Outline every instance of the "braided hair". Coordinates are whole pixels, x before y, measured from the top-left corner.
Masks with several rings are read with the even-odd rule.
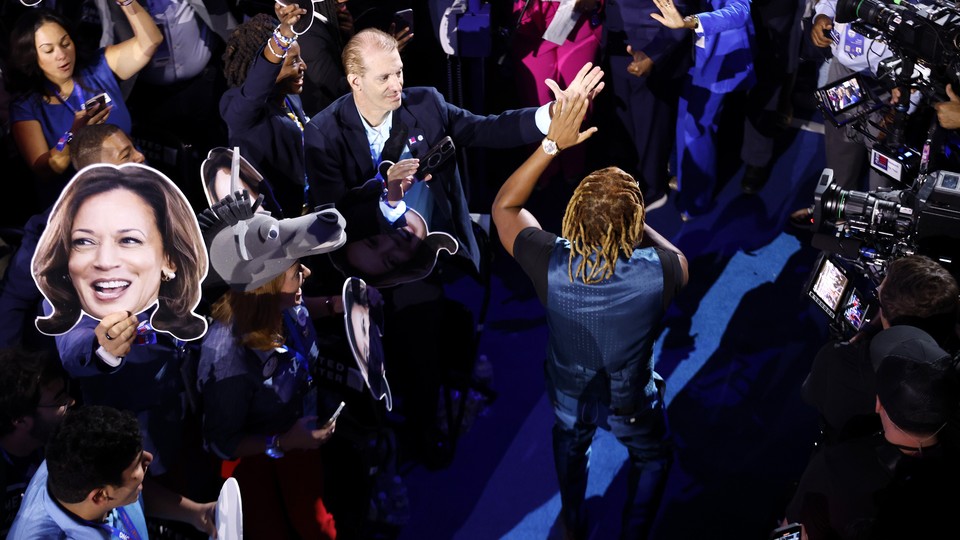
[[[228,83],[232,87],[240,87],[244,82],[250,68],[257,56],[270,38],[278,24],[277,20],[266,14],[259,14],[237,27],[230,37],[222,57],[224,68],[224,74]]]
[[[633,177],[616,167],[607,167],[590,174],[581,181],[567,206],[562,223],[562,236],[570,242],[571,250],[568,262],[568,274],[572,283],[575,276],[587,284],[599,283],[613,275],[619,254],[629,257],[642,238],[644,227],[645,211],[639,186]],[[574,273],[573,261],[577,256],[582,257]]]

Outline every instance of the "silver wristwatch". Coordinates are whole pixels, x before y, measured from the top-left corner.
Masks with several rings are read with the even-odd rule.
[[[545,137],[542,141],[542,148],[546,154],[553,156],[558,154],[560,150],[556,142]]]

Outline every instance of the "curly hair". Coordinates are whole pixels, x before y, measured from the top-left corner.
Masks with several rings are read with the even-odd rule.
[[[231,35],[222,56],[225,77],[230,87],[240,87],[244,82],[250,68],[257,56],[270,38],[279,22],[271,16],[261,13],[248,20],[236,28]]]
[[[77,34],[72,24],[54,12],[47,9],[30,9],[18,19],[10,34],[10,49],[9,68],[5,74],[7,89],[15,95],[26,95],[33,94],[37,97],[47,94],[47,79],[39,65],[35,37],[36,32],[46,23],[55,23],[62,27],[73,40]],[[82,77],[83,70],[94,63],[95,57],[92,50],[78,46],[75,41],[76,57],[73,75],[76,82],[86,90],[91,90],[85,83]]]
[[[246,292],[228,290],[212,307],[212,317],[223,324],[232,326],[233,332],[243,346],[256,350],[270,350],[284,343],[281,303],[282,298],[281,293],[286,277],[285,273],[277,276],[267,283],[252,291]],[[300,265],[299,261],[292,264]]]
[[[54,498],[67,503],[79,503],[86,499],[91,491],[108,485],[123,486],[123,473],[142,450],[141,436],[137,419],[130,413],[103,406],[87,406],[67,414],[45,449],[48,468],[48,487]]]
[[[157,307],[150,320],[156,330],[172,333],[177,339],[188,340],[200,338],[206,331],[206,320],[192,312],[200,301],[200,285],[207,272],[207,254],[200,231],[190,205],[172,182],[156,170],[137,164],[126,164],[119,166],[101,164],[90,166],[80,171],[66,187],[52,210],[47,227],[40,239],[32,264],[32,268],[36,283],[55,310],[50,316],[37,319],[37,328],[45,334],[56,335],[69,331],[81,317],[81,301],[68,273],[73,221],[82,204],[91,197],[115,190],[127,190],[137,195],[152,209],[163,243],[164,252],[177,270],[177,278],[160,284]]]
[[[629,257],[642,238],[644,227],[645,211],[641,192],[634,178],[619,168],[609,167],[589,173],[579,184],[567,206],[562,223],[562,236],[568,240],[571,246],[568,264],[568,274],[572,283],[575,276],[587,284],[599,283],[613,275],[619,254]],[[580,260],[574,273],[573,262],[578,256]]]

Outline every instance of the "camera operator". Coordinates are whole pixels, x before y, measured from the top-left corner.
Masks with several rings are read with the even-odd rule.
[[[849,23],[834,23],[838,0],[823,0],[816,4],[811,38],[815,46],[823,48],[830,47],[833,57],[828,72],[828,79],[831,83],[858,72],[873,78],[880,61],[890,56],[891,52],[883,42],[869,38],[853,30]],[[867,148],[863,143],[848,136],[847,129],[825,122],[824,138],[825,142],[827,167],[833,169],[839,182],[844,189],[858,189],[857,183],[867,156]],[[887,180],[876,172],[871,171],[869,189],[873,190],[888,184]]]
[[[825,443],[829,444],[875,431],[879,421],[874,411],[876,390],[875,365],[871,361],[869,352],[871,339],[879,330],[906,324],[920,328],[932,336],[943,349],[955,354],[959,347],[956,326],[960,289],[956,280],[946,269],[928,257],[916,255],[899,258],[889,264],[886,275],[876,291],[881,308],[871,325],[872,329],[864,330],[848,342],[834,341],[826,344],[817,354],[802,390],[803,399],[818,410],[822,419]]]
[[[953,516],[960,494],[955,488],[960,478],[960,464],[955,441],[944,435],[955,428],[958,396],[956,367],[950,354],[945,351],[924,331],[908,325],[901,325],[881,332],[871,341],[870,356],[877,367],[871,406],[880,419],[880,428],[870,435],[848,440],[834,446],[824,448],[814,455],[803,474],[793,498],[786,510],[786,521],[802,523],[808,539],[853,539],[956,538],[956,524]]]
[[[838,0],[821,0],[816,5],[810,39],[816,47],[831,48],[832,55],[827,78],[831,84],[859,71],[872,79],[881,60],[890,56],[891,52],[883,42],[869,38],[853,30],[849,23],[834,23]],[[826,167],[833,169],[837,179],[843,189],[860,189],[858,184],[868,155],[868,149],[859,137],[849,137],[847,127],[837,127],[825,120],[824,133]],[[797,226],[808,227],[813,209],[805,208],[791,214],[791,222]],[[869,173],[869,190],[890,185],[888,180],[871,169]]]

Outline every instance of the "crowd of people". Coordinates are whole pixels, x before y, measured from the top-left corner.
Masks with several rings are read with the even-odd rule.
[[[244,530],[248,538],[368,538],[375,522],[403,524],[374,494],[403,457],[441,468],[451,460],[455,433],[437,422],[442,390],[456,372],[470,380],[474,354],[458,313],[444,293],[443,268],[480,275],[490,248],[454,149],[530,149],[532,154],[505,179],[488,180],[499,191],[488,209],[503,247],[528,275],[547,314],[546,384],[555,415],[553,443],[565,538],[585,538],[589,528],[584,505],[588,458],[600,407],[630,458],[621,537],[647,538],[673,457],[661,380],[651,354],[666,309],[689,279],[686,256],[645,221],[671,198],[684,222],[711,211],[718,186],[718,125],[730,94],[748,94],[742,151],[744,193],[755,194],[768,181],[775,138],[784,127],[799,59],[802,1],[517,0],[508,15],[517,107],[488,116],[455,105],[433,86],[405,86],[405,66],[428,58],[400,54],[418,42],[410,28],[360,15],[396,7],[371,0],[301,3],[211,0],[87,0],[75,3],[43,1],[1,7],[7,157],[35,193],[0,289],[0,477],[5,489],[0,533],[19,538],[194,537],[215,534],[216,497],[225,478],[237,478],[244,503]],[[877,291],[881,312],[854,339],[823,346],[802,389],[823,418],[823,440],[784,513],[784,523],[799,522],[810,539],[891,537],[920,526],[936,530],[955,499],[938,495],[956,479],[957,318],[960,295],[955,278],[935,261],[912,255],[893,261]],[[835,0],[819,0],[813,22],[812,45],[833,48],[832,79],[875,68],[861,52],[828,39]],[[152,168],[138,143],[162,132],[207,157],[186,177]],[[552,177],[575,185],[558,234],[545,231],[526,206]],[[851,153],[864,147],[828,125],[826,157],[849,188],[862,172]],[[417,13],[420,41],[434,39],[430,12]],[[590,139],[604,151],[587,155]],[[951,102],[937,110],[945,122]]]

